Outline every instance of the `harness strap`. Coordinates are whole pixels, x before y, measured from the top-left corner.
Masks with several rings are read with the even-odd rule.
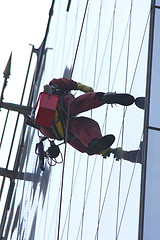
[[[64,138],[65,136],[66,131],[66,127],[67,111],[68,113],[67,109],[64,104],[64,99],[65,95],[67,95],[70,91],[66,92],[63,94],[64,95],[60,97],[59,102],[58,108],[60,112],[60,117],[62,117],[63,121],[61,121],[65,124],[62,124],[63,129],[64,133]],[[70,131],[70,123],[73,118],[75,118],[75,116],[69,116],[69,127],[67,131],[68,131],[68,136],[67,140],[68,144],[71,140],[78,138],[77,137],[73,135]]]
[[[70,91],[64,92],[58,89],[54,88],[52,88],[52,93],[50,93],[54,95],[54,94],[59,96],[59,103],[58,103],[56,111],[50,129],[51,130],[54,137],[58,140],[65,140],[66,128],[67,110],[64,104],[64,98],[69,92]],[[70,133],[69,129],[67,129],[68,133],[68,142],[72,139],[76,137],[74,135]],[[71,121],[73,117],[71,116],[69,116],[69,122]]]
[[[57,109],[55,113],[54,119],[51,126],[52,131],[55,136],[57,140],[61,140],[65,138],[65,132],[66,126],[65,119],[66,117],[64,113],[62,113],[62,108],[61,110],[60,104],[58,104]]]
[[[64,118],[63,114],[64,115],[63,113],[62,115],[62,112],[59,104],[58,103],[57,110],[58,114],[60,122],[61,122],[62,129],[63,131],[63,135],[65,135],[65,131],[66,125]]]

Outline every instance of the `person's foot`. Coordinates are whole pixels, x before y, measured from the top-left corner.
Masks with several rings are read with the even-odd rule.
[[[105,93],[103,99],[107,104],[119,104],[124,106],[128,106],[133,104],[135,100],[133,96],[129,94],[123,93],[117,93],[107,92],[109,93]]]
[[[135,104],[138,108],[143,109],[145,109],[145,97],[137,97],[135,100]]]
[[[107,135],[99,139],[95,139],[91,141],[92,142],[88,144],[88,148],[87,151],[88,155],[98,154],[103,151],[103,150],[108,148],[112,145],[115,140],[115,139],[114,135]]]

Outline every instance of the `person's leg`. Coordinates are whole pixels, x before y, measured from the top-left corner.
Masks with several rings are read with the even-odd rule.
[[[87,147],[76,137],[72,139],[68,142],[73,148],[74,148],[80,152],[82,153],[86,153],[87,151]]]
[[[102,137],[100,128],[97,122],[92,119],[85,117],[76,117],[78,118],[73,118],[73,119],[70,124],[70,132],[75,136],[87,147],[88,147],[88,144],[94,139],[100,139]]]
[[[140,149],[128,151],[124,151],[121,147],[113,149],[111,148],[107,150],[103,151],[102,155],[105,159],[108,155],[109,157],[111,152],[113,154],[115,159],[117,160],[122,159],[135,163],[141,163],[142,165],[142,152],[143,142],[141,142],[140,147]]]
[[[68,95],[64,97],[64,103],[67,109],[70,102],[70,115],[75,116],[80,113],[96,108],[101,106],[104,104],[119,104],[125,106],[131,105],[134,101],[134,97],[128,94],[107,93],[100,92],[88,92],[76,98],[70,97]]]
[[[137,162],[137,163],[141,163],[142,165],[142,150],[134,150],[130,151],[126,151],[125,155],[123,159],[126,160],[130,161],[134,163]]]
[[[89,155],[98,154],[103,150],[111,146],[115,139],[116,138],[112,135],[107,135],[103,137],[102,137],[100,128],[97,122],[92,119],[84,117],[79,117],[73,119],[70,124],[70,131],[81,143],[82,144],[80,145],[84,145],[83,150],[84,151],[88,153]],[[76,147],[78,147],[75,145],[74,147],[77,149]],[[81,150],[81,147],[78,146]]]
[[[92,92],[88,92],[88,93],[83,94],[79,96],[76,98],[71,97],[68,95],[64,97],[64,104],[68,109],[69,102],[70,104],[70,115],[75,116],[80,113],[93,109],[99,107],[105,103],[104,101],[99,99],[99,95],[96,93]]]

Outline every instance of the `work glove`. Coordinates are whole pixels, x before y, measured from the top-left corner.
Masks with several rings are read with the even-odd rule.
[[[125,159],[125,158],[127,151],[125,151],[121,148],[115,148],[115,150],[114,148],[112,152],[114,155],[114,157],[117,161],[121,159]]]
[[[49,85],[44,85],[43,89],[44,87],[43,92],[44,92],[49,94],[51,90],[51,86]]]
[[[116,161],[119,161],[121,159],[125,159],[126,153],[128,151],[124,151],[122,148],[118,148],[112,149],[113,148],[108,148],[104,150],[100,153],[103,157],[104,158],[110,157],[111,152],[113,154]]]
[[[113,149],[112,148],[108,148],[100,152],[100,155],[104,156],[102,157],[105,158],[110,157],[110,154],[113,153]]]
[[[94,92],[94,90],[90,87],[82,84],[78,82],[77,85],[77,90],[83,91],[85,93],[90,92]]]
[[[53,93],[55,89],[55,87],[53,86],[48,85],[44,85],[43,90],[43,92],[50,94],[50,95],[53,94]]]

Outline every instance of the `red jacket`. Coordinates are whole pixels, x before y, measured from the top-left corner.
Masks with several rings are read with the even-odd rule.
[[[64,78],[60,78],[58,79],[54,78],[54,79],[50,81],[49,85],[52,85],[56,87],[57,88],[61,89],[65,91],[72,90],[76,90],[77,88],[77,82],[74,81],[70,79]]]
[[[49,85],[53,86],[65,92],[72,90],[76,90],[77,88],[77,82],[74,81],[70,79],[64,78],[57,79],[55,78],[49,82]],[[41,126],[41,131],[44,135],[50,137],[48,138],[60,139],[61,137],[57,138],[59,137],[55,135],[55,131],[53,131],[52,126],[50,129],[43,126]],[[67,99],[71,98],[71,99],[75,97],[73,95],[68,93],[64,98],[64,105],[67,106],[69,102],[69,100]],[[34,107],[35,111],[36,109],[38,104],[38,100]],[[58,117],[58,120],[54,123],[56,124],[60,121]],[[63,135],[62,132],[64,131],[61,131],[61,135]],[[64,115],[62,111],[61,115]],[[63,117],[64,118],[66,116],[63,116]],[[59,131],[58,129],[57,131]]]

